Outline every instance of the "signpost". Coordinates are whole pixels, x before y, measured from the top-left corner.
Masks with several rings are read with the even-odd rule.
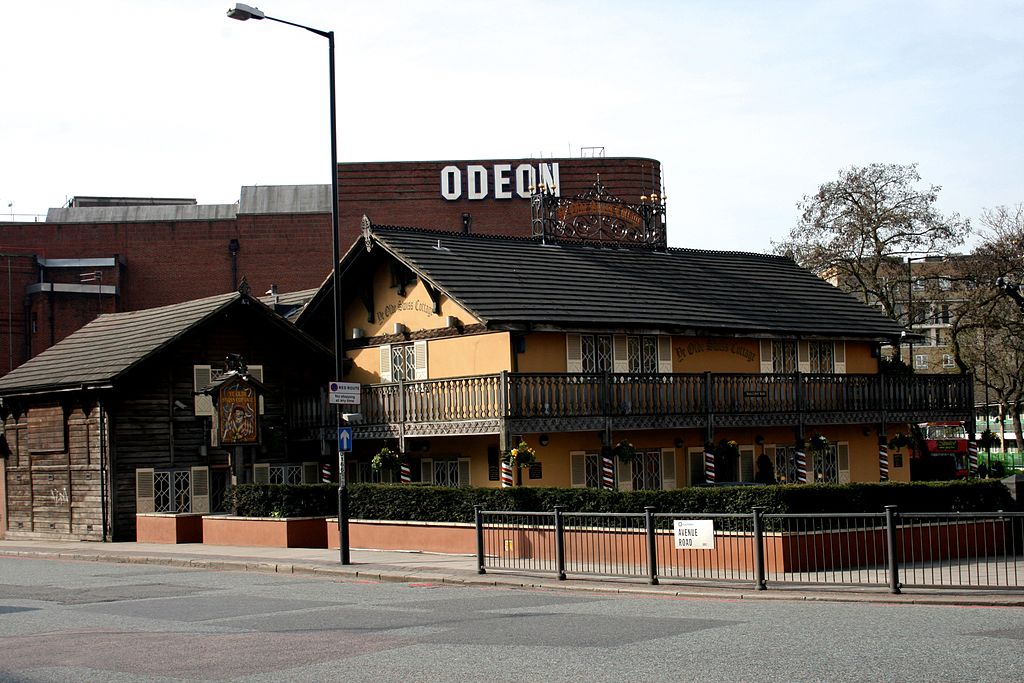
[[[714,535],[713,520],[682,520],[676,519],[674,525],[675,549],[714,549]]]
[[[345,382],[330,382],[328,387],[329,391],[329,400],[330,404],[337,404],[358,405],[360,402],[361,385],[359,383]]]

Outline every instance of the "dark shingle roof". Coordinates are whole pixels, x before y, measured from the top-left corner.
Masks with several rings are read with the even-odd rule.
[[[631,247],[614,247],[568,243],[541,243],[535,239],[487,236],[376,226],[371,229],[375,241],[487,324],[529,323],[573,327],[655,328],[723,333],[824,335],[857,338],[882,338],[900,335],[900,325],[784,257],[749,253],[674,249],[660,251]],[[358,244],[346,257],[346,261],[362,250]]]
[[[168,345],[194,326],[238,300],[241,296],[237,291],[207,298],[152,309],[103,315],[0,379],[0,394],[45,390],[107,384],[149,356]]]

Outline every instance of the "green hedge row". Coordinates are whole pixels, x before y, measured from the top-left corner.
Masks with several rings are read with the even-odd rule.
[[[417,485],[354,484],[349,486],[350,518],[359,519],[473,522],[475,504],[487,510],[548,511],[561,504],[567,512],[642,512],[646,506],[653,506],[660,512],[698,513],[702,512],[749,513],[754,506],[761,506],[769,513],[838,513],[881,512],[886,505],[897,505],[900,511],[933,512],[1015,510],[1015,504],[1006,487],[998,479],[948,482],[823,485],[784,485],[724,487],[699,487],[662,491],[610,491],[582,489],[520,487],[508,488],[452,488]],[[248,485],[236,486],[230,493],[240,516],[332,516],[337,514],[337,487],[333,485]]]

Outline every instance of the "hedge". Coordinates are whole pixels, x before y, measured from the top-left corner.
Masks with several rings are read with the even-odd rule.
[[[881,512],[886,505],[895,505],[904,512],[1009,511],[1017,508],[1007,488],[999,480],[977,480],[973,481],[826,485],[785,485],[687,488],[672,490],[644,491],[520,487],[506,488],[453,488],[418,485],[353,484],[348,487],[351,519],[473,522],[475,504],[487,510],[549,511],[559,504],[568,512],[642,512],[646,506],[653,506],[660,512],[699,513],[749,513],[754,506],[761,506],[769,513],[840,513]],[[304,485],[246,485],[234,486],[229,495],[241,516],[332,516],[337,514],[337,487],[330,484]]]

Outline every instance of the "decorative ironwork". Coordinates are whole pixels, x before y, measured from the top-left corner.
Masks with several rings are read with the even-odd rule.
[[[557,196],[555,187],[542,184],[531,188],[532,235],[545,239],[564,239],[616,243],[636,244],[662,248],[668,246],[665,219],[665,198],[655,192],[641,197],[639,205],[628,203],[609,193],[598,176],[593,186],[584,193],[570,199],[563,199]]]

